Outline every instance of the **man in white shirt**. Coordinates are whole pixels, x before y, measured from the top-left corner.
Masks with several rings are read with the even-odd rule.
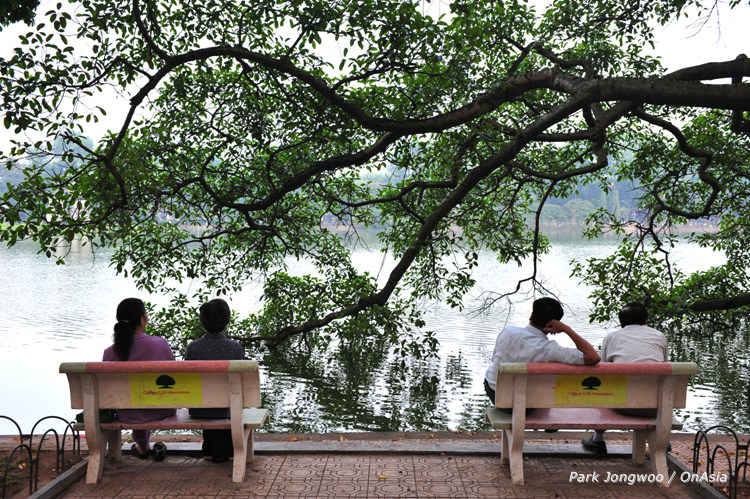
[[[592,365],[600,362],[600,357],[595,348],[560,320],[564,314],[561,304],[553,298],[545,297],[534,301],[529,324],[524,327],[506,326],[497,337],[490,365],[486,371],[484,385],[487,394],[494,405],[498,367],[499,363],[512,362],[558,362],[579,365]],[[567,334],[575,344],[575,348],[564,347],[547,337],[548,334],[562,333]]]
[[[629,303],[619,312],[619,319],[621,328],[608,334],[604,339],[602,343],[601,357],[603,362],[668,362],[668,348],[666,338],[663,333],[646,325],[648,318],[648,312],[642,304],[636,303]],[[582,438],[582,443],[585,448],[598,454],[603,455],[607,453],[603,430],[597,430],[592,438]],[[649,409],[637,410],[639,409],[617,411],[624,414],[650,417],[655,416],[655,410]]]

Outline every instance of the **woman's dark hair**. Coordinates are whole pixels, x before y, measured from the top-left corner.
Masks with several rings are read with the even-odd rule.
[[[134,342],[134,335],[141,322],[141,318],[146,315],[146,310],[143,301],[137,298],[127,298],[120,302],[117,308],[116,317],[118,321],[114,327],[114,350],[117,356],[123,361],[128,360],[131,348]]]
[[[542,329],[553,319],[559,320],[563,317],[564,313],[562,306],[557,300],[549,297],[544,297],[534,301],[532,305],[531,323],[538,328]]]
[[[217,298],[209,301],[200,306],[199,311],[199,318],[201,323],[207,332],[214,333],[223,331],[231,318],[231,312],[227,303],[222,299]]]

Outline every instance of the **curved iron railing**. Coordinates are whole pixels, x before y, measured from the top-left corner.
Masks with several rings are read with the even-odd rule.
[[[748,463],[748,449],[750,441],[741,444],[736,434],[730,427],[722,425],[716,425],[703,430],[699,430],[695,435],[693,450],[693,473],[697,474],[701,463],[702,451],[701,446],[705,444],[705,460],[706,472],[708,476],[717,475],[717,464],[721,464],[725,460],[729,478],[727,486],[729,499],[736,499],[737,495],[738,483],[746,483]],[[724,437],[731,437],[730,444],[734,442],[734,450],[732,453],[726,446],[715,442],[712,450],[709,435],[712,431]],[[742,452],[743,457],[739,458]]]
[[[79,432],[75,430],[72,423],[59,416],[45,416],[37,421],[28,435],[24,435],[19,424],[9,416],[0,415],[0,419],[8,420],[16,427],[19,437],[19,444],[14,447],[7,456],[0,477],[2,484],[2,499],[6,497],[7,482],[17,454],[26,455],[29,463],[29,492],[30,496],[38,487],[39,467],[43,444],[48,436],[53,435],[55,439],[55,465],[57,470],[61,472],[65,470],[65,442],[69,431],[72,438],[72,451],[80,454],[80,437]],[[34,454],[34,433],[40,423],[50,419],[56,419],[62,421],[65,425],[61,441],[57,430],[51,428],[44,431],[39,438],[38,445]]]

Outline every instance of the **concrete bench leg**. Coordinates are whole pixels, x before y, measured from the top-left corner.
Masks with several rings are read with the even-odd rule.
[[[89,454],[89,460],[86,477],[86,483],[91,484],[97,484],[101,479],[103,474],[104,460],[109,432],[102,432],[99,422],[99,401],[98,386],[94,381],[92,375],[84,375],[81,379],[84,415],[84,427]]]
[[[98,425],[94,425],[97,429],[93,431],[86,431],[86,439],[89,452],[89,460],[87,469],[86,480],[86,484],[94,484],[99,483],[103,474],[104,458],[106,451],[107,440],[105,436],[98,428]]]
[[[653,467],[653,473],[664,478],[659,482],[659,486],[663,488],[669,487],[668,473],[668,469],[666,457],[666,449],[669,443],[673,416],[672,411],[674,404],[674,388],[676,381],[676,377],[667,377],[660,382],[659,393],[659,402],[656,420],[656,428],[646,434],[649,444],[649,452]]]
[[[514,436],[512,430],[504,430],[503,435],[503,453],[500,461],[504,463],[509,461],[510,466],[511,478],[514,485],[524,485],[523,468],[523,454],[522,454],[524,438],[523,429]]]
[[[633,464],[638,465],[645,465],[645,451],[646,435],[646,431],[642,430],[633,430],[632,453],[632,460]]]
[[[668,467],[666,457],[666,449],[663,447],[654,449],[650,448],[650,456],[653,464],[654,474],[660,475],[665,479],[659,482],[659,487],[669,487],[668,479],[669,475]]]
[[[252,462],[254,458],[254,429],[246,429],[246,442],[247,446],[246,457],[246,463]]]
[[[113,430],[111,431],[102,431],[103,437],[108,443],[109,454],[109,458],[114,462],[120,462],[122,459],[122,442],[121,431],[117,430]]]
[[[245,430],[241,428],[237,430],[233,427],[232,435],[234,454],[233,468],[232,481],[236,483],[240,483],[244,481],[246,469],[247,455],[247,440]]]
[[[505,465],[509,464],[509,455],[510,457],[509,446],[510,434],[509,430],[503,430],[502,437],[501,460],[501,465]]]
[[[86,483],[93,484],[99,483],[103,475],[103,469],[107,452],[109,448],[109,458],[117,463],[122,460],[121,437],[121,433],[119,430],[115,431],[103,431],[99,429],[97,424],[97,430],[87,432],[86,437],[89,450],[89,461],[86,478]]]
[[[657,430],[655,430],[648,433],[647,437],[649,445],[649,454],[652,465],[652,470],[655,475],[660,475],[665,478],[659,482],[659,486],[663,488],[669,487],[668,476],[669,478],[669,472],[666,457],[666,450],[669,440],[668,436]]]
[[[235,451],[234,458],[233,468],[232,481],[236,483],[243,483],[244,479],[246,467],[245,457],[242,456],[242,452]]]

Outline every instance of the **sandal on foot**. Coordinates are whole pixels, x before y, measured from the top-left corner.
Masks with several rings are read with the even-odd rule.
[[[138,448],[136,444],[131,445],[131,455],[132,455],[140,459],[146,459],[150,456],[151,452],[150,450],[144,453],[141,453]]]
[[[163,461],[166,457],[166,450],[167,448],[165,444],[161,442],[156,442],[153,446],[152,450],[154,455],[154,461]]]

